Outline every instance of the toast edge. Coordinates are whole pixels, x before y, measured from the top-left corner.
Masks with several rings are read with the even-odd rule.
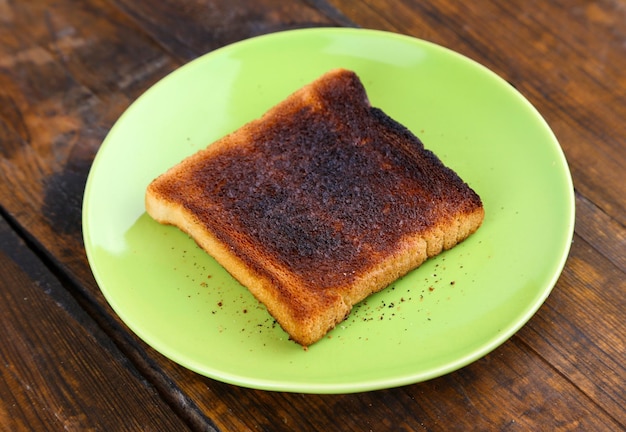
[[[324,297],[310,295],[303,301],[285,302],[280,298],[286,295],[295,299],[297,294],[286,288],[294,285],[267,276],[256,272],[247,265],[211,232],[202,228],[192,215],[179,204],[173,203],[161,196],[151,184],[146,191],[145,204],[148,214],[159,223],[175,226],[188,235],[205,251],[227,270],[230,275],[251,292],[254,297],[265,306],[270,314],[288,335],[290,339],[306,348],[321,339],[348,316],[354,306],[372,294],[383,290],[396,280],[417,268],[427,260],[455,246],[465,240],[481,226],[484,218],[484,207],[476,208],[472,213],[456,216],[445,229],[437,228],[400,242],[397,251],[364,274],[358,276],[354,284],[345,289],[339,288],[326,292]],[[274,268],[274,275],[280,273],[279,269]],[[284,286],[282,290],[277,286]]]

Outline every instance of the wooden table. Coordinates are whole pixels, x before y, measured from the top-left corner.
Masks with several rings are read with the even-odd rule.
[[[487,1],[333,0],[161,0],[38,0],[20,1],[0,0],[0,417],[1,430],[412,430],[626,430],[626,72],[626,0]],[[111,126],[134,99],[165,75],[198,56],[235,41],[288,28],[343,26],[379,29],[415,36],[451,48],[485,65],[511,83],[535,105],[554,130],[569,162],[575,187],[577,218],[570,256],[552,294],[528,324],[495,351],[463,369],[429,381],[394,389],[343,395],[313,395],[252,390],[218,382],[192,372],[166,359],[131,333],[108,306],[94,280],[85,255],[81,229],[81,205],[86,178],[96,152]]]

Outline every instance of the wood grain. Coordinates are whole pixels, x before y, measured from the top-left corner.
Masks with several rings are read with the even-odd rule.
[[[82,310],[54,277],[9,228],[4,220],[0,218],[0,325],[0,356],[2,360],[0,376],[0,430],[25,431],[50,429],[63,430],[119,430],[119,419],[124,418],[125,430],[187,430],[187,426],[168,406]]]
[[[513,430],[626,430],[625,370],[626,234],[626,55],[626,5],[623,0],[486,1],[342,0],[179,1],[71,0],[15,2],[0,0],[0,214],[10,221],[10,227],[0,220],[0,293],[2,326],[11,330],[0,335],[0,429],[92,429],[195,430]],[[490,355],[454,373],[430,381],[396,389],[349,395],[309,395],[258,391],[220,383],[198,375],[164,358],[133,335],[106,303],[92,277],[82,245],[81,204],[87,174],[99,146],[116,119],[145,89],[184,63],[228,43],[271,32],[301,27],[339,25],[381,29],[412,35],[449,47],[489,67],[517,88],[537,107],[554,131],[570,164],[576,192],[577,218],[572,251],[556,287],[541,309],[520,332]],[[17,241],[11,231],[20,234],[27,243]]]
[[[626,369],[623,359],[626,352],[626,326],[624,322],[624,311],[626,307],[626,280],[621,272],[617,271],[612,263],[602,257],[585,241],[576,235],[567,267],[548,300],[534,318],[517,335],[553,367],[601,406],[621,424],[626,424],[626,395],[623,390]]]
[[[602,430],[606,427],[614,427],[619,431],[620,424],[598,406],[587,403],[580,390],[544,361],[537,361],[535,354],[522,344],[511,340],[494,353],[458,372],[431,381],[402,388],[350,395],[308,395],[261,392],[214,383],[214,387],[220,390],[221,398],[226,401],[232,413],[215,417],[216,424],[225,430],[239,429],[252,430],[257,427],[267,430],[285,431],[294,430],[334,430],[341,424],[341,430],[353,431],[370,430],[511,430],[519,431],[542,430],[545,424],[558,424],[558,430]],[[448,421],[454,415],[454,422]]]
[[[81,213],[82,195],[88,171],[94,156],[111,125],[133,99],[159,78],[179,65],[161,51],[153,41],[133,26],[125,16],[102,1],[82,2],[78,7],[71,2],[56,2],[52,6],[43,1],[13,3],[3,6],[6,10],[0,29],[0,134],[1,143],[0,201],[7,212],[15,217],[36,242],[41,242],[52,256],[62,259],[73,277],[88,279],[90,275],[81,242]]]
[[[171,55],[185,62],[223,46],[244,39],[264,34],[304,27],[316,27],[337,25],[329,20],[324,13],[302,2],[281,2],[273,0],[259,0],[252,2],[236,2],[229,0],[214,0],[209,2],[201,0],[194,0],[182,2],[175,0],[165,0],[157,3],[147,0],[114,0],[113,3],[130,16]]]

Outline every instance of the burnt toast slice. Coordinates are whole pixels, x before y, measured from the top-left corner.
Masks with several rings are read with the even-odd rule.
[[[352,306],[422,264],[426,259],[454,246],[476,231],[483,221],[484,211],[481,199],[455,172],[448,168],[406,128],[369,103],[364,86],[354,72],[337,68],[299,89],[261,116],[185,159],[154,180],[147,188],[145,204],[148,214],[158,222],[176,226],[191,237],[259,300],[294,341],[306,347],[317,341],[349,315]]]

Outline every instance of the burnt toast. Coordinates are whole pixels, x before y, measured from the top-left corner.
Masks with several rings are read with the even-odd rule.
[[[299,89],[258,118],[185,159],[151,182],[146,191],[145,203],[148,214],[158,222],[176,226],[191,237],[259,300],[294,341],[306,347],[317,341],[348,316],[353,305],[419,266],[427,259],[453,247],[476,231],[483,221],[484,211],[480,197],[452,170],[445,166],[413,133],[379,109],[371,106],[362,83],[354,71],[335,69]]]

